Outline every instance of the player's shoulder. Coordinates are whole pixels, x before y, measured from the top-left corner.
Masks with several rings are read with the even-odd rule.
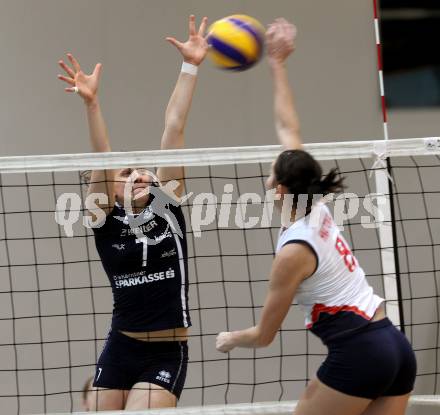
[[[124,208],[116,201],[114,205],[109,212],[101,220],[95,223],[92,227],[93,231],[97,234],[107,232],[112,228],[116,226],[119,221],[122,223],[124,219],[126,214]]]

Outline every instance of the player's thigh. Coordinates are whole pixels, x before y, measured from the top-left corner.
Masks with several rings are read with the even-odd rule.
[[[295,410],[293,415],[320,415],[324,414],[329,415],[361,415],[372,401],[368,399],[347,395],[325,385],[317,379],[313,379],[310,383],[301,397]]]
[[[407,395],[381,397],[374,400],[367,408],[362,415],[384,415],[382,414],[391,415],[404,415],[406,410],[410,394],[405,394]]]
[[[139,382],[133,386],[128,395],[125,406],[125,410],[142,410],[152,408],[157,408],[172,407],[176,406],[177,400],[176,396],[167,390],[155,384],[144,382]]]
[[[121,410],[124,409],[125,401],[129,391],[125,390],[98,388],[94,387],[89,393],[90,395],[88,398],[89,407],[89,411]]]

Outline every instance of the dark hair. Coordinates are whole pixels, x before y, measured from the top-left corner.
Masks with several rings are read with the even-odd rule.
[[[344,188],[343,182],[344,178],[339,175],[339,171],[335,168],[330,170],[324,178],[321,166],[308,152],[301,150],[286,150],[279,155],[274,165],[274,173],[277,183],[281,184],[287,187],[290,194],[294,195],[294,207],[298,200],[298,195],[308,195],[307,211],[310,211],[314,194],[325,195],[342,191]]]

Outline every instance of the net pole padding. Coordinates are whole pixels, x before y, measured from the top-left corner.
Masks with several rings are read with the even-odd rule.
[[[379,245],[383,276],[384,295],[386,302],[386,314],[396,327],[400,329],[402,321],[400,317],[396,265],[396,261],[394,249],[395,242],[393,236],[390,201],[390,188],[386,169],[381,168],[375,171],[375,179],[376,191],[378,195],[377,201],[378,209],[381,213],[378,225]]]
[[[92,170],[97,169],[113,169],[127,167],[151,166],[155,167],[168,166],[197,166],[264,163],[271,163],[283,149],[280,145],[264,146],[228,147],[145,151],[123,152],[93,153],[64,154],[0,157],[0,173],[19,173]],[[392,157],[434,155],[440,155],[440,137],[427,137],[390,140],[377,140],[304,144],[304,149],[310,153],[318,160],[375,158],[375,146],[379,143],[384,146],[387,156]]]
[[[105,415],[292,415],[298,401],[276,401],[274,402],[246,403],[240,404],[216,405],[212,405],[192,407],[182,407],[144,410],[140,411],[106,411]],[[428,406],[440,408],[440,395],[415,395],[410,397],[409,404],[410,407],[419,406]],[[102,414],[102,412],[75,412],[74,415],[97,415]],[[53,415],[66,415],[66,413],[54,413]]]
[[[394,199],[394,193],[393,188],[394,184],[390,180],[388,183],[390,192],[389,195],[390,212],[391,216],[390,218],[391,222],[391,230],[393,242],[394,263],[395,271],[395,284],[397,303],[397,310],[392,311],[399,314],[400,329],[405,335],[406,325],[404,315],[404,310],[402,288],[401,274],[400,269],[399,246],[397,234],[397,230],[396,213]],[[388,177],[391,177],[392,171],[391,160],[389,157],[387,160],[387,169]]]

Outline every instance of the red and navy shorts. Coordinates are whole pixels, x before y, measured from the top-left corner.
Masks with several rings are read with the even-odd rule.
[[[179,399],[185,382],[188,360],[188,349],[186,341],[174,341],[146,342],[129,337],[115,330],[111,330],[97,364],[93,386],[103,388],[129,390],[138,382],[145,382],[157,385],[169,391]]]
[[[317,372],[318,379],[326,385],[345,394],[370,399],[375,399],[382,396],[396,396],[408,394],[413,390],[417,367],[415,355],[409,342],[403,333],[396,329],[389,319],[385,318],[371,323],[353,332],[336,338],[326,343],[329,351],[328,356]]]

